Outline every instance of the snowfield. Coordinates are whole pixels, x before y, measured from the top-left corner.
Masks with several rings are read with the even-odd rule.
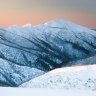
[[[85,66],[73,67],[69,67],[56,69],[52,71],[51,71],[48,73],[33,79],[21,85],[20,87],[31,88],[50,88],[54,89],[54,88],[56,89],[57,88],[69,90],[71,89],[74,90],[72,89],[87,90],[91,90],[96,91],[96,65],[88,65],[90,66]]]
[[[72,89],[74,90],[70,89],[72,90],[57,89],[45,89],[39,88],[41,89],[37,88],[17,88],[19,89],[15,88],[0,88],[0,95],[3,96],[96,96],[96,92],[95,91],[87,90],[76,90]]]
[[[4,88],[6,87],[0,88],[0,95],[3,96],[29,96],[27,95],[34,96],[96,96],[96,65],[90,65],[88,66],[71,67],[63,68],[59,68],[49,72],[49,73],[46,74],[38,77],[21,85],[19,88],[10,88],[12,87]],[[23,87],[25,88],[22,88]]]

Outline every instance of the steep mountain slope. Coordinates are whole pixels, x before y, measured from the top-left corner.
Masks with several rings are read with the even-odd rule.
[[[28,68],[30,67],[15,65],[17,64],[9,62],[6,60],[0,59],[0,86],[7,86],[16,87],[23,83],[24,82],[25,82],[31,79],[39,76],[43,74],[44,74],[44,72],[34,68]]]
[[[56,21],[51,21],[47,23],[40,25],[34,26],[30,25],[24,26],[17,26],[5,28],[5,32],[6,30],[8,31],[3,33],[6,35],[3,35],[3,37],[8,39],[13,44],[13,48],[15,46],[19,47],[19,50],[23,52],[26,58],[28,62],[26,63],[32,63],[27,66],[31,67],[33,66],[35,67],[42,70],[49,70],[63,66],[66,66],[67,63],[72,61],[85,58],[91,54],[95,54],[96,50],[96,32],[87,28],[81,26],[70,22],[69,21],[59,20],[54,20]],[[19,53],[23,54],[20,52],[19,52]],[[22,58],[24,58],[23,56]],[[89,63],[90,65],[90,62]]]
[[[12,38],[17,37],[13,40],[16,42],[16,44],[20,45],[23,49],[28,51],[27,53],[31,51],[31,53],[35,53],[34,60],[32,59],[28,60],[35,63],[33,64],[37,65],[37,64],[41,66],[41,70],[44,64],[46,65],[46,68],[42,70],[48,70],[53,69],[56,67],[60,67],[65,65],[66,67],[66,63],[67,63],[74,60],[81,59],[89,55],[91,54],[89,53],[94,53],[96,50],[96,42],[95,44],[96,38],[96,32],[87,28],[81,26],[70,22],[69,21],[59,20],[54,20],[56,21],[51,21],[47,23],[41,25],[33,26],[31,25],[24,27],[25,26],[21,27],[19,25],[19,29],[18,26],[12,27],[11,26],[11,30],[9,30],[10,28],[7,28],[7,31],[11,31],[10,32],[9,36],[12,32],[13,36],[9,39],[12,40],[14,39]],[[20,36],[16,36],[17,33]],[[14,32],[16,33],[14,37],[14,33]],[[18,41],[15,39],[18,38]],[[33,56],[33,54],[30,55],[32,55],[31,59]],[[29,28],[30,30],[30,31],[28,30]],[[47,60],[44,59],[47,58]],[[44,63],[47,62],[47,64]],[[15,31],[14,29],[15,27]],[[27,30],[29,31],[26,31]],[[8,34],[7,35],[8,37]],[[49,65],[51,66],[48,66]]]
[[[96,62],[96,53],[89,55],[88,57],[77,60],[76,60],[66,63],[67,66],[73,66],[74,64],[74,66],[78,65],[82,65],[86,64],[86,65],[95,64]],[[90,61],[90,64],[89,63]]]
[[[56,69],[46,74],[33,79],[21,85],[20,87],[33,88],[56,88],[71,89],[81,89],[96,90],[96,65],[92,65],[88,66],[87,64],[87,66],[71,67],[62,68]]]
[[[44,74],[44,72],[34,68],[31,68],[23,66],[16,65],[15,63],[10,62],[6,60],[0,59],[0,86],[7,86],[16,87],[23,83],[24,82],[25,82],[33,78],[40,76],[40,75]]]
[[[14,83],[15,81],[16,86],[32,78],[34,72],[30,70],[34,70],[31,68],[36,68],[36,75],[37,73],[38,75],[38,71],[37,69],[42,70],[48,72],[48,71],[53,69],[62,67],[67,66],[71,66],[83,64],[95,64],[96,62],[95,58],[96,52],[96,32],[87,28],[81,26],[70,22],[69,21],[59,20],[54,20],[56,21],[51,21],[47,23],[41,25],[33,26],[29,24],[30,25],[20,26],[12,26],[4,28],[0,28],[0,65],[1,78],[0,76],[1,83],[6,81],[3,82],[2,75],[3,74],[4,78],[7,78],[7,81],[10,76],[13,76],[14,79],[10,80]],[[22,76],[17,80],[17,76],[19,76],[21,71],[18,72],[20,73],[17,74],[19,68],[20,67],[21,70],[25,69],[24,70],[22,73],[25,77],[25,80]],[[19,66],[17,69],[16,67],[16,68],[12,69],[13,67],[11,66]],[[30,76],[27,78],[26,76],[29,75],[30,72]],[[27,71],[26,74],[24,72],[25,70]],[[6,68],[3,67],[3,63],[5,67]],[[8,83],[10,86],[14,86],[12,85],[11,85]],[[42,74],[42,71],[39,73]],[[8,70],[6,71],[5,69],[7,69]],[[7,66],[10,66],[10,69],[9,67]],[[4,76],[5,73],[6,76]],[[16,76],[13,74],[16,74]],[[19,81],[20,78],[20,83]]]

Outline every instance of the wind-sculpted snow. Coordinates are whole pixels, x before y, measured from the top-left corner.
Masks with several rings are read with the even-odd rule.
[[[95,64],[96,62],[95,58],[96,52],[96,32],[87,28],[75,24],[68,21],[60,20],[54,20],[56,21],[51,21],[47,23],[41,25],[33,26],[29,24],[30,25],[20,26],[12,26],[4,28],[0,28],[0,57],[3,61],[8,63],[8,66],[11,66],[9,62],[10,62],[15,66],[20,66],[20,68],[24,68],[24,71],[28,66],[29,69],[34,68],[45,71],[49,71],[53,69],[62,67],[67,66],[74,66],[82,64]],[[22,79],[18,84],[17,85],[21,83]],[[7,71],[9,71],[8,75],[10,72],[10,70]],[[24,81],[25,82],[27,79],[24,80]],[[2,67],[2,66],[0,67],[1,69]],[[16,70],[18,69],[17,67]],[[27,72],[26,75],[27,77]]]
[[[85,90],[89,89],[87,90],[92,90],[96,91],[96,65],[92,66],[93,65],[89,66],[88,65],[86,66],[73,67],[71,68],[72,67],[66,68],[68,67],[64,68],[60,68],[52,71],[46,74],[33,79],[21,85],[20,86],[20,87],[33,88],[51,88],[54,89],[52,88],[70,89],[80,89],[78,90],[82,89]]]

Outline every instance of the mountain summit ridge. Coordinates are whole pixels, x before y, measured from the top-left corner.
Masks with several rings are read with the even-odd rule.
[[[32,27],[45,26],[56,27],[63,28],[67,26],[67,25],[71,25],[69,26],[74,25],[71,27],[77,27],[75,26],[85,28],[87,30],[88,29],[92,30],[91,29],[82,25],[74,23],[70,21],[62,19],[53,19],[55,20],[51,20],[47,22],[40,24],[38,24],[34,25],[30,23],[22,25],[17,25],[19,24],[15,25],[8,26],[10,27],[18,27],[16,28],[20,27],[24,28],[22,27]],[[6,28],[8,28],[7,26]]]

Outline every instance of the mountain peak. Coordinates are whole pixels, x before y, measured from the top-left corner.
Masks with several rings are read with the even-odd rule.
[[[21,27],[32,27],[32,24],[26,24]]]
[[[66,21],[62,19],[55,19],[57,20],[52,20],[46,23],[45,24],[45,25],[53,27],[57,27],[61,28],[64,27],[64,26],[67,21]]]
[[[72,31],[70,30],[75,31],[81,32],[84,31],[89,31],[89,28],[87,28],[78,24],[73,23],[73,22],[61,19],[55,19],[57,20],[52,20],[44,24],[46,26],[54,28],[59,28],[68,30]],[[91,29],[90,31],[92,31]]]

